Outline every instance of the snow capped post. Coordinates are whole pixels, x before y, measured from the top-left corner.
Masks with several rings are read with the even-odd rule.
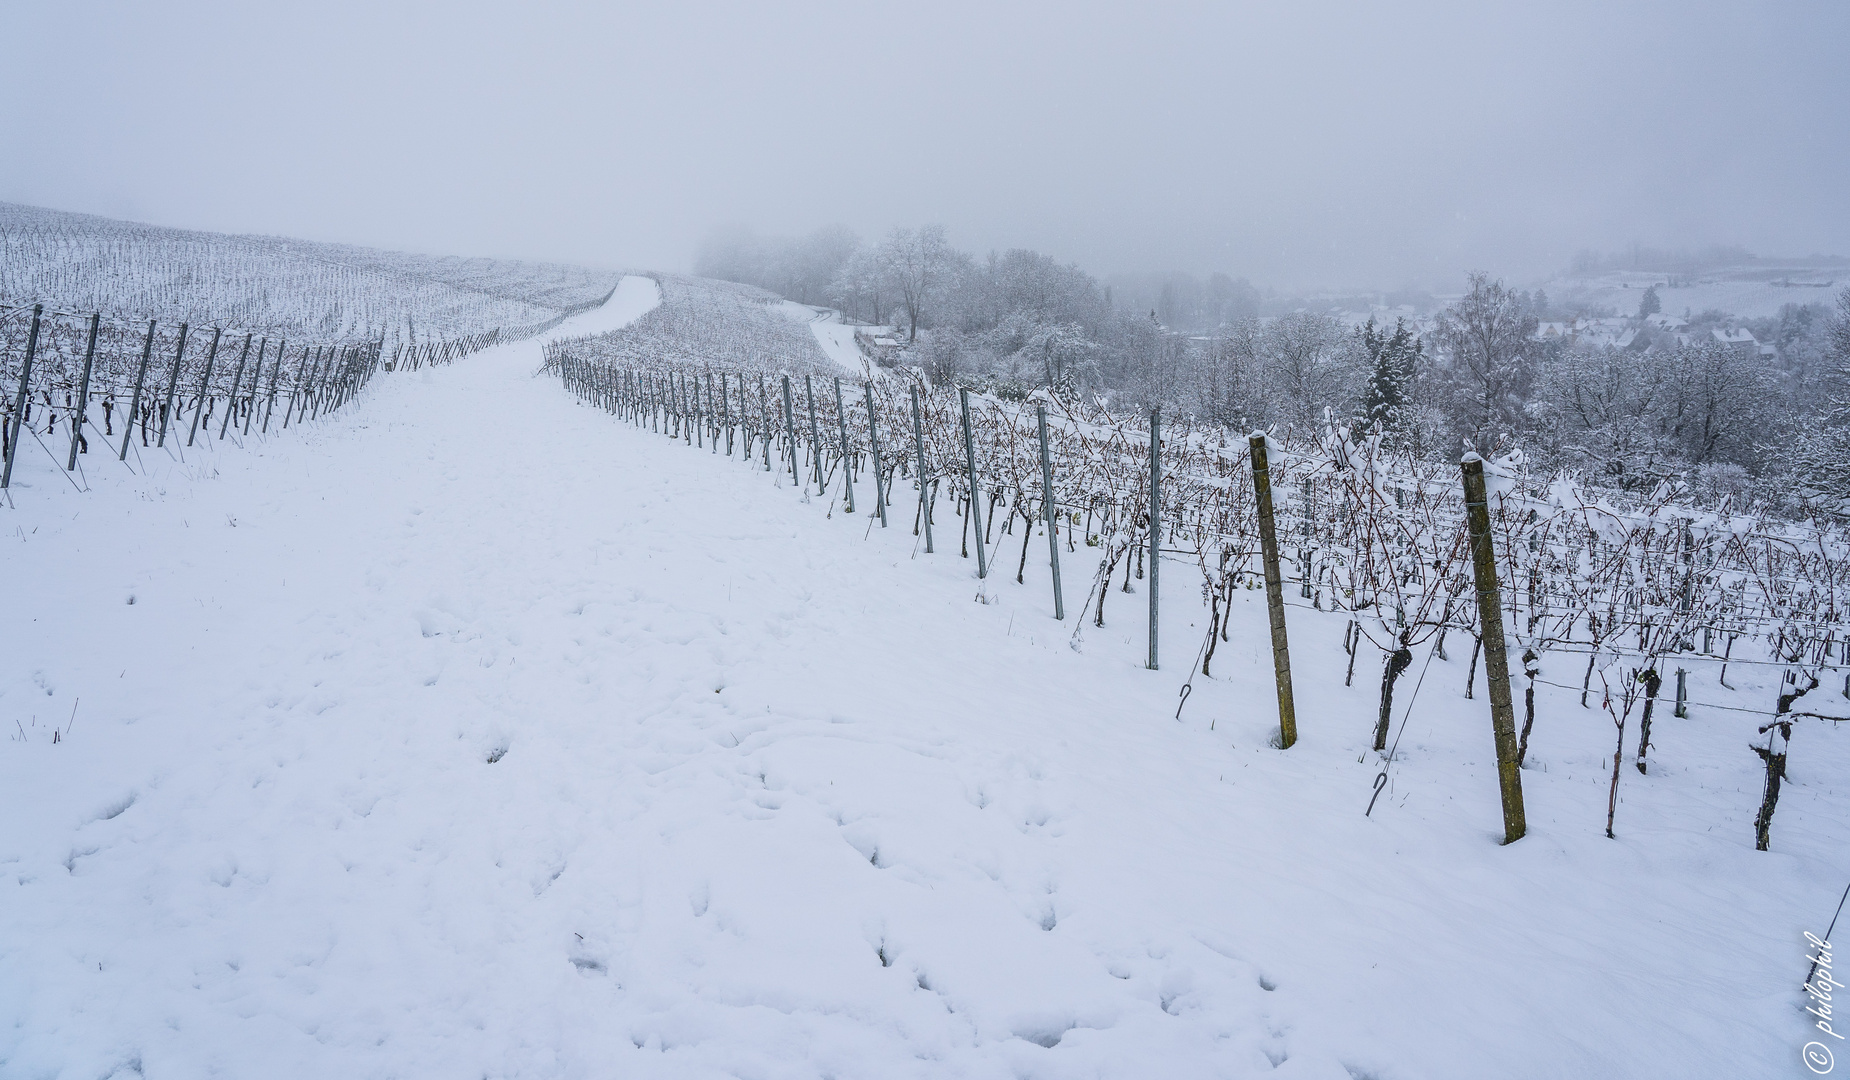
[[[1270,482],[1266,434],[1256,431],[1248,438],[1257,507],[1272,644],[1280,724],[1279,744],[1281,749],[1292,747],[1297,737],[1293,689],[1291,676],[1272,494]]]
[[[919,491],[919,513],[924,532],[926,553],[934,553],[928,492],[929,481],[926,473],[925,448],[922,432],[922,423],[917,384],[910,387],[912,416],[915,435],[916,460],[914,469]]]
[[[1507,844],[1523,837],[1526,828],[1503,625],[1482,458],[1474,453],[1465,455],[1461,463],[1469,536],[1476,582],[1485,669],[1490,701]]]
[[[874,399],[870,382],[864,385],[867,410],[876,507],[883,529],[888,526],[887,506],[884,491],[880,450],[877,429]]]
[[[1154,408],[1150,415],[1150,472],[1149,476],[1148,577],[1149,605],[1147,669],[1158,670],[1158,575],[1161,527],[1160,408]]]
[[[0,490],[10,486],[10,477],[22,438],[26,432],[25,413],[28,397],[30,374],[40,330],[43,304],[34,304],[12,419],[10,437],[6,442],[4,470],[0,475]]]
[[[83,443],[82,430],[85,418],[96,344],[100,321],[100,313],[95,313],[91,318],[88,332],[84,365],[79,388],[76,409],[72,422],[72,434],[66,472],[74,470],[79,447]]]
[[[151,351],[156,325],[155,320],[150,320],[128,411],[125,415],[125,430],[119,459],[125,462],[148,368],[150,363]]]
[[[1050,551],[1050,563],[1056,620],[1064,620],[1064,604],[1061,584],[1057,529],[1057,517],[1050,458],[1046,411],[1044,405],[1037,405],[1040,458],[1043,484],[1043,515],[1045,519]]]
[[[980,495],[977,469],[969,413],[967,388],[959,387],[963,440],[965,444],[969,474],[971,523],[974,527],[976,549],[979,567],[979,578],[986,578],[987,572],[986,553],[983,544],[983,528],[980,507]]]

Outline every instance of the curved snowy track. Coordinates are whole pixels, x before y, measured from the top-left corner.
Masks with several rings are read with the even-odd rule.
[[[904,509],[886,532],[741,463],[624,425],[567,397],[526,342],[443,368],[390,376],[333,421],[142,478],[101,471],[82,496],[44,469],[27,472],[7,524],[3,706],[19,737],[0,752],[0,1075],[28,1077],[1162,1076],[1397,1077],[1759,1075],[1805,1040],[1789,994],[1803,970],[1793,921],[1843,837],[1819,790],[1789,786],[1770,856],[1750,851],[1752,755],[1701,757],[1665,722],[1660,777],[1627,780],[1619,843],[1602,837],[1604,719],[1549,698],[1525,842],[1501,849],[1488,728],[1454,664],[1428,681],[1393,791],[1368,820],[1370,672],[1348,691],[1331,674],[1340,622],[1296,622],[1304,741],[1287,754],[1263,746],[1273,724],[1261,604],[1242,594],[1236,632],[1176,723],[1175,696],[1201,632],[1178,564],[1164,672],[1141,670],[1141,597],[1119,594],[1076,652],[1037,584],[1014,585],[1015,535],[985,606],[946,512],[937,555],[917,555]],[[1843,775],[1843,755],[1819,739],[1811,768]],[[634,318],[653,286],[618,290]],[[1067,582],[1075,609],[1086,578],[1074,555]]]

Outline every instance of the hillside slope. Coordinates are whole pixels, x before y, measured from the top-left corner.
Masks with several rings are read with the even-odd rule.
[[[1345,1078],[1801,1075],[1803,928],[1823,933],[1849,835],[1833,785],[1850,775],[1850,745],[1823,723],[1800,731],[1770,854],[1751,849],[1760,763],[1746,747],[1754,717],[1701,710],[1661,724],[1651,776],[1624,775],[1616,841],[1603,836],[1612,724],[1568,692],[1543,689],[1527,780],[1531,835],[1503,848],[1484,700],[1464,699],[1464,657],[1434,661],[1401,691],[1412,708],[1390,786],[1369,818],[1375,671],[1343,687],[1340,620],[1292,608],[1302,743],[1277,752],[1262,593],[1242,594],[1231,640],[1174,716],[1205,622],[1187,565],[1165,567],[1164,669],[1143,669],[1143,596],[1112,595],[1105,628],[1052,621],[1039,544],[1025,576],[978,582],[949,525],[927,556],[912,536],[904,489],[888,530],[755,466],[619,423],[535,376],[540,346],[520,342],[448,367],[384,377],[355,408],[242,451],[97,471],[82,494],[38,459],[13,480],[0,702],[13,733],[0,764],[0,1075],[41,1077],[1254,1076]],[[649,308],[653,283],[633,278],[565,335],[606,329]],[[1733,701],[1764,705],[1778,674],[1738,668]]]

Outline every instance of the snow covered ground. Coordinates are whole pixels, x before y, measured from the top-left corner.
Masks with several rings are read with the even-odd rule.
[[[854,340],[856,326],[843,321],[840,313],[830,309],[815,307],[787,300],[773,308],[785,316],[808,325],[822,350],[830,359],[857,378],[866,379],[869,365]]]
[[[1743,318],[1775,317],[1785,304],[1831,306],[1846,274],[1843,265],[1798,265],[1787,268],[1720,268],[1704,272],[1697,280],[1661,272],[1617,271],[1590,277],[1563,276],[1546,283],[1546,291],[1564,304],[1606,307],[1623,317],[1635,314],[1647,288],[1657,284],[1661,310],[1668,315],[1695,316],[1714,309]]]
[[[1752,850],[1761,765],[1747,747],[1758,716],[1695,708],[1687,721],[1660,713],[1651,775],[1624,768],[1616,841],[1602,835],[1613,726],[1569,692],[1543,688],[1526,779],[1531,835],[1503,848],[1484,693],[1465,701],[1463,650],[1401,682],[1412,715],[1382,803],[1363,817],[1379,761],[1368,749],[1379,669],[1366,661],[1344,688],[1338,617],[1291,608],[1302,742],[1278,752],[1261,592],[1241,593],[1232,636],[1175,720],[1176,699],[1206,626],[1189,566],[1164,566],[1163,670],[1143,669],[1145,595],[1111,594],[1104,629],[1051,619],[1042,539],[1017,586],[1020,533],[1002,542],[991,581],[979,583],[946,512],[931,556],[912,537],[903,487],[888,530],[757,467],[621,424],[537,376],[537,344],[502,346],[451,366],[388,376],[339,416],[243,448],[147,462],[143,476],[91,454],[81,494],[29,446],[6,515],[0,710],[12,736],[0,754],[0,1077],[1373,1077],[1803,1076],[1805,929],[1821,934],[1848,868],[1838,783],[1850,777],[1850,734],[1813,720],[1798,729],[1770,854]],[[1778,672],[1735,666],[1726,692],[1704,666],[1691,679],[1696,700],[1768,706]],[[653,303],[653,284],[632,278],[594,320],[633,317]],[[1084,549],[1066,563],[1070,602],[1084,594]],[[1563,657],[1544,676],[1577,683]]]
[[[811,328],[823,350],[832,359],[864,379],[870,365],[856,344],[854,338],[857,327],[834,318],[824,317],[811,322]]]

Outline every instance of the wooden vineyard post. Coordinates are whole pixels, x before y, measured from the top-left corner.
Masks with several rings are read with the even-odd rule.
[[[844,473],[844,512],[851,514],[855,512],[852,484],[852,469],[849,456],[849,449],[840,379],[836,377],[833,382],[837,404],[840,456]]]
[[[877,427],[874,398],[870,383],[864,385],[870,440],[870,449],[872,457],[873,483],[876,502],[876,510],[883,528],[888,527],[888,517]]]
[[[1150,416],[1150,442],[1148,570],[1149,612],[1147,669],[1158,670],[1158,624],[1159,608],[1158,573],[1160,549],[1161,521],[1160,408],[1152,409]]]
[[[194,444],[204,407],[208,399],[209,384],[215,361],[216,353],[222,333],[222,328],[215,328],[201,382],[194,416],[192,421],[186,446],[190,447]]]
[[[150,320],[128,411],[125,415],[126,420],[123,441],[119,455],[119,459],[125,462],[147,372],[150,363],[151,351],[156,325],[155,320]]]
[[[922,432],[921,412],[917,386],[913,385],[910,389],[912,416],[915,438],[916,463],[914,469],[919,489],[919,512],[924,532],[926,553],[933,553],[932,527],[928,492],[929,482],[926,471],[924,442]]]
[[[794,426],[791,386],[789,376],[785,374],[782,378],[783,402],[785,426],[790,457],[790,469],[794,485],[800,488],[804,485],[798,474],[796,434]]]
[[[1489,692],[1505,829],[1505,844],[1520,839],[1526,832],[1526,828],[1504,634],[1482,459],[1476,454],[1468,454],[1461,463],[1469,534],[1476,582],[1486,679]]]
[[[986,578],[987,572],[986,552],[984,548],[979,485],[968,406],[968,389],[959,387],[963,439],[966,449],[970,489],[970,511],[979,568],[979,578]]]
[[[35,303],[33,310],[11,424],[10,437],[6,440],[4,468],[0,475],[0,490],[10,486],[10,478],[21,442],[26,431],[25,410],[28,399],[30,374],[41,325],[43,305]]]
[[[1057,514],[1053,485],[1045,406],[1037,406],[1040,457],[1043,485],[1043,510],[1049,543],[1053,593],[1056,620],[1064,620],[1064,609],[1059,560]]]
[[[1258,515],[1271,635],[1280,723],[1279,748],[1288,748],[1295,744],[1297,736],[1294,701],[1278,553],[1266,436],[1261,432],[1250,435],[1249,445]]]
[[[72,435],[66,472],[75,470],[79,445],[82,441],[82,431],[87,409],[87,402],[100,321],[100,312],[91,317],[87,338],[84,366],[80,381],[76,409],[72,422]]]

